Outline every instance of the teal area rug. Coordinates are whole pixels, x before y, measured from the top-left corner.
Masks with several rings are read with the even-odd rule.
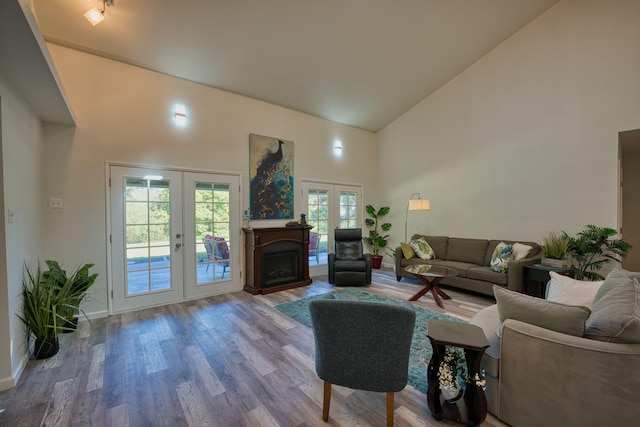
[[[427,334],[429,319],[439,319],[465,323],[465,321],[418,306],[413,305],[416,312],[416,320],[410,353],[408,383],[425,394],[428,386],[427,377],[427,369],[425,365],[431,360],[432,350]],[[284,314],[311,328],[311,320],[308,307],[311,300],[322,298],[324,294],[276,305],[275,308]],[[339,299],[369,301],[400,305],[402,301],[365,291],[358,288],[345,288],[345,289],[333,292],[334,298]]]

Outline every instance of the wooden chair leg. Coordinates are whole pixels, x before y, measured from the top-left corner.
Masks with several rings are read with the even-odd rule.
[[[394,423],[394,393],[392,392],[387,392],[387,427],[393,427]]]
[[[330,383],[326,381],[324,383],[324,390],[323,411],[323,421],[328,421],[330,404],[331,394],[331,383]]]

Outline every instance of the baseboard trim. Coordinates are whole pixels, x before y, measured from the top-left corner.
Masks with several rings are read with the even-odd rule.
[[[102,311],[98,311],[89,313],[84,313],[84,315],[80,315],[79,318],[80,321],[84,320],[86,321],[87,317],[89,320],[101,318],[108,317],[108,310],[100,310]]]
[[[22,357],[20,363],[17,368],[15,372],[12,373],[12,377],[7,377],[0,380],[0,391],[4,391],[13,388],[17,385],[20,378],[26,367],[29,360],[29,354],[25,353]]]

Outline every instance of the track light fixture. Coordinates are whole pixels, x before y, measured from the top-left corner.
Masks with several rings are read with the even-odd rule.
[[[87,20],[94,26],[103,21],[107,5],[113,6],[114,0],[103,0],[103,4],[102,9],[99,9],[94,7],[87,11],[84,15]]]

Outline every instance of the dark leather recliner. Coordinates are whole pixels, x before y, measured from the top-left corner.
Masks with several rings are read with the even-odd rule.
[[[335,229],[334,241],[335,245],[335,252],[328,255],[329,283],[341,285],[366,285],[371,283],[372,271],[371,258],[371,254],[365,254],[363,250],[362,229]]]

